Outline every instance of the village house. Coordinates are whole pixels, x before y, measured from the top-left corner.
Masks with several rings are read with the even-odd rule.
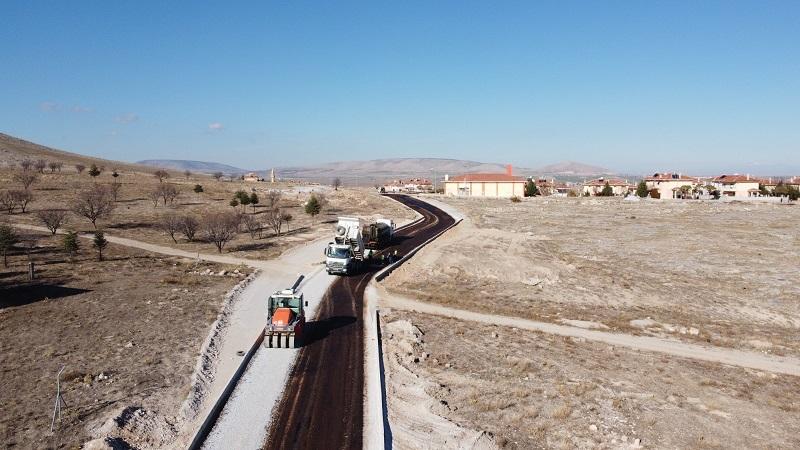
[[[526,179],[518,176],[514,176],[512,167],[508,165],[505,173],[470,173],[452,177],[445,175],[444,186],[444,191],[446,195],[456,196],[477,197],[492,197],[509,198],[514,196],[523,197]]]
[[[749,175],[744,175],[734,174],[732,175],[721,175],[712,179],[711,184],[719,191],[721,196],[732,197],[741,199],[760,196],[759,184],[760,180]]]
[[[583,183],[583,194],[585,195],[596,196],[601,194],[606,185],[610,187],[614,196],[623,196],[628,194],[634,187],[626,180],[618,178],[611,178],[601,177],[596,179],[590,180]]]
[[[382,189],[383,192],[403,192],[410,193],[433,192],[433,186],[430,180],[422,178],[413,178],[405,180],[397,179],[393,180],[385,184]]]
[[[248,182],[257,182],[262,181],[258,176],[256,173],[250,172],[243,176],[242,180]]]
[[[691,190],[702,184],[699,178],[687,176],[677,173],[656,173],[644,178],[647,189],[651,194],[651,198],[659,198],[663,199],[672,198],[681,198],[685,195],[686,185]]]

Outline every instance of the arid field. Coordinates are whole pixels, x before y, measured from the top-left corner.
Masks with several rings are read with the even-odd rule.
[[[383,282],[386,293],[486,314],[516,317],[630,335],[649,336],[770,355],[796,357],[800,352],[800,291],[796,272],[800,262],[800,211],[795,206],[653,201],[627,202],[620,199],[533,198],[516,204],[505,200],[440,198],[467,215],[466,220],[427,247]],[[398,448],[411,448],[420,436],[457,436],[485,447],[543,448],[796,448],[800,417],[800,380],[796,377],[620,347],[589,341],[384,307],[383,326],[390,417],[395,423],[394,437]],[[439,419],[424,416],[430,409]]]
[[[156,254],[111,243],[104,251],[104,261],[98,261],[91,239],[79,238],[80,248],[73,258],[64,251],[62,235],[13,227],[17,225],[44,226],[37,215],[46,209],[66,212],[61,231],[94,232],[91,222],[72,211],[77,197],[96,186],[120,185],[112,213],[98,219],[96,227],[107,235],[196,253],[217,254],[217,247],[204,236],[203,219],[218,212],[237,212],[263,225],[260,233],[250,233],[243,224],[224,247],[222,254],[252,260],[272,259],[293,247],[333,233],[332,227],[337,215],[384,216],[399,221],[413,217],[409,210],[369,189],[341,189],[301,183],[246,183],[242,181],[219,181],[207,175],[188,175],[171,172],[161,182],[143,167],[107,162],[99,177],[89,177],[88,168],[79,174],[72,163],[90,165],[93,160],[84,160],[72,155],[59,171],[29,169],[36,181],[28,188],[32,198],[23,214],[18,206],[11,214],[0,210],[0,223],[12,226],[21,240],[8,251],[8,267],[0,267],[0,438],[4,448],[76,448],[112,427],[121,444],[147,448],[162,448],[172,444],[184,421],[182,406],[189,396],[202,346],[220,312],[226,294],[253,271],[247,267],[211,263]],[[175,233],[176,243],[162,227],[164,216],[193,216],[200,224],[194,240],[190,242],[181,232]],[[281,191],[280,211],[293,217],[278,235],[266,218],[269,212],[264,203],[272,190]],[[56,391],[56,375],[63,366],[62,386],[66,407],[54,433],[49,431]],[[0,167],[0,191],[24,190],[17,177],[22,167]],[[229,206],[235,192],[241,190],[261,197],[261,203],[254,207]],[[178,191],[175,200],[155,204],[149,194],[166,183]],[[324,196],[325,204],[317,217],[306,215],[303,206],[312,193]],[[36,264],[36,280],[27,280],[28,262]],[[131,424],[146,424],[146,429],[130,429]],[[194,192],[195,185],[202,185],[203,192]]]

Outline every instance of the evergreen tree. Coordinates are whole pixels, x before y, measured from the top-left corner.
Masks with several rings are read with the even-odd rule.
[[[600,194],[600,196],[613,196],[613,190],[611,187],[608,182],[606,182]]]
[[[540,194],[538,188],[533,180],[528,180],[528,181],[525,186],[524,191],[524,196],[527,197],[532,197]]]
[[[637,196],[642,198],[646,198],[648,194],[648,191],[646,183],[643,179],[638,184],[636,190],[636,194]]]
[[[73,231],[69,231],[64,237],[62,243],[63,248],[71,260],[77,253],[80,247],[79,243],[79,239],[77,233]]]
[[[305,207],[305,213],[311,215],[312,219],[321,212],[322,207],[319,201],[316,196],[312,194],[308,201],[306,202]]]
[[[94,248],[98,251],[98,261],[103,261],[103,254],[102,256],[103,250],[108,246],[108,241],[106,240],[102,231],[96,231],[94,235],[93,244]]]

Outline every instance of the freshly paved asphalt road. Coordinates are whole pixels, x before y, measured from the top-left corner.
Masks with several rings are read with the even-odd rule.
[[[362,449],[364,384],[364,329],[363,325],[364,291],[371,278],[382,267],[374,266],[357,275],[341,277],[334,282],[324,296],[315,321],[310,323],[307,341],[299,353],[295,365],[290,373],[284,395],[276,407],[264,449]],[[423,220],[398,230],[391,246],[383,251],[387,254],[397,251],[401,257],[454,223],[453,218],[436,207],[408,196],[391,196],[423,215]]]

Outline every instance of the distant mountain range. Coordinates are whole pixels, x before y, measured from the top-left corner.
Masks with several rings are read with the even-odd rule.
[[[363,161],[345,161],[303,166],[275,167],[278,177],[285,179],[301,179],[317,181],[327,181],[332,177],[337,177],[354,182],[370,183],[391,178],[418,177],[429,177],[436,176],[440,178],[445,174],[453,175],[470,172],[504,172],[506,168],[505,164],[479,162],[466,160],[433,158],[389,158]],[[269,169],[243,169],[219,163],[181,160],[144,160],[137,163],[168,169],[210,173],[220,171],[226,174],[239,174],[252,171],[265,175]],[[613,173],[604,168],[576,162],[566,161],[535,169],[514,167],[515,175],[552,175],[574,177],[608,174]]]
[[[189,160],[150,159],[148,160],[143,160],[136,162],[139,164],[166,169],[180,171],[189,170],[193,172],[213,174],[215,172],[222,172],[227,175],[234,174],[239,174],[249,172],[247,170],[221,163]]]

